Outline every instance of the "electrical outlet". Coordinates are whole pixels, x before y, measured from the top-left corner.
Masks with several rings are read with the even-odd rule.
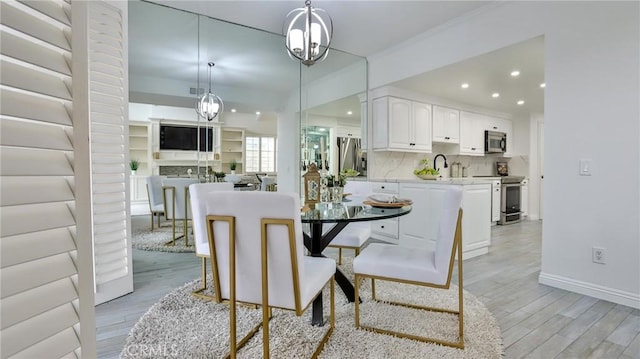
[[[592,260],[594,263],[605,264],[606,264],[605,248],[596,247],[592,247]]]

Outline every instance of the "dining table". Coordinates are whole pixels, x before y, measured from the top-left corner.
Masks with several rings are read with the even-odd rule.
[[[397,205],[382,203],[377,206],[365,204],[355,204],[351,205],[347,202],[323,202],[314,204],[312,208],[307,208],[301,212],[302,223],[309,224],[309,233],[304,233],[304,245],[313,257],[326,257],[322,252],[331,242],[349,223],[379,220],[402,216],[411,212],[411,205]],[[335,280],[347,298],[350,303],[356,301],[354,286],[350,279],[348,279],[340,269],[336,266]],[[312,324],[318,326],[324,325],[322,300],[322,291],[313,301],[312,308]],[[323,226],[334,224],[328,231],[323,232]]]

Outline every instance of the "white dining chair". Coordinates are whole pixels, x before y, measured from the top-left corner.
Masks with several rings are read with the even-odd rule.
[[[154,229],[154,217],[157,217],[157,227],[160,228],[160,221],[162,216],[164,216],[164,205],[162,195],[162,180],[166,178],[166,176],[151,175],[146,178],[146,186],[148,197],[149,206],[151,214],[151,231],[155,230]]]
[[[215,296],[204,294],[207,289],[206,272],[206,264],[207,258],[210,258],[210,253],[206,220],[206,214],[202,210],[204,207],[200,204],[205,194],[215,191],[234,191],[234,184],[230,182],[218,182],[214,183],[197,183],[189,185],[189,195],[193,218],[192,223],[196,255],[201,258],[202,287],[193,291],[192,294],[197,297],[205,299],[215,300]]]
[[[194,183],[198,183],[198,179],[184,178],[166,178],[162,180],[162,193],[166,219],[172,221],[172,240],[166,244],[169,245],[175,245],[175,241],[184,236],[185,242],[185,246],[189,246],[188,239],[188,220],[191,219],[191,210],[188,201],[188,186]],[[176,220],[181,220],[183,223],[183,236],[177,237],[176,236]]]
[[[462,219],[462,189],[456,186],[450,186],[445,195],[445,200],[438,226],[438,234],[435,250],[423,248],[414,248],[388,244],[375,243],[368,246],[354,259],[353,266],[355,277],[355,297],[359,297],[360,278],[372,278],[372,299],[376,301],[375,288],[375,280],[390,281],[422,286],[444,289],[449,289],[454,266],[456,251],[458,263],[458,311],[454,310],[385,301],[395,305],[400,305],[432,311],[456,314],[458,318],[459,340],[454,342],[435,338],[424,337],[360,324],[360,302],[355,300],[355,327],[361,328],[391,335],[460,348],[464,348],[462,239],[461,227]]]
[[[348,224],[342,231],[335,236],[328,246],[338,248],[338,264],[342,264],[342,249],[353,249],[357,257],[362,247],[371,236],[371,224],[368,222],[354,222]],[[345,183],[344,193],[351,194],[345,198],[350,201],[349,205],[361,205],[362,203],[371,192],[371,186],[369,182],[352,180]]]
[[[218,302],[224,299],[230,300],[230,357],[235,358],[237,350],[253,336],[259,327],[254,328],[245,338],[236,343],[236,306],[238,302],[262,305],[263,358],[269,358],[269,323],[272,308],[292,310],[299,316],[330,282],[330,326],[317,348],[315,356],[319,353],[333,331],[334,325],[334,276],[336,269],[335,261],[329,258],[305,256],[300,211],[300,201],[296,193],[272,193],[257,191],[214,191],[203,195],[198,204],[200,213],[206,213],[210,254],[215,291]]]

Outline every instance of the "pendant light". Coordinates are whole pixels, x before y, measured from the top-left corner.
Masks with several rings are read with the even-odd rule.
[[[333,31],[333,27],[332,20],[328,13],[322,9],[311,7],[311,0],[305,0],[305,8],[298,8],[293,10],[287,14],[283,28],[286,39],[286,47],[290,57],[300,60],[303,64],[310,66],[319,61],[323,60],[327,57]]]
[[[216,118],[219,114],[223,112],[223,102],[220,97],[212,93],[211,83],[212,79],[211,73],[212,69],[215,64],[213,62],[209,62],[208,65],[209,84],[209,88],[208,93],[201,96],[196,103],[196,110],[199,115],[209,121],[211,121]]]

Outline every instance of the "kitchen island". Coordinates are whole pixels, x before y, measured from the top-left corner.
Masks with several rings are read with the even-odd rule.
[[[402,198],[410,198],[413,202],[413,209],[411,213],[401,218],[372,222],[372,237],[381,240],[404,246],[427,248],[435,249],[438,227],[445,191],[451,186],[461,186],[463,191],[463,215],[462,222],[463,258],[466,259],[488,253],[491,242],[491,217],[492,179],[488,178],[453,178],[433,180],[410,179],[386,180],[370,180],[372,193],[392,194]]]

